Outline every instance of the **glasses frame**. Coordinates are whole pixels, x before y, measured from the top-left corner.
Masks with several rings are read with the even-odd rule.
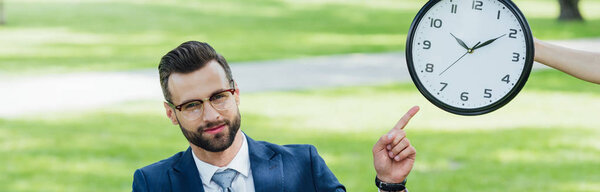
[[[235,95],[236,88],[232,88],[230,89],[224,90],[213,94],[209,97],[201,99],[197,99],[188,101],[179,105],[175,105],[171,102],[167,100],[167,104],[171,107],[176,109],[181,112],[182,110],[182,106],[183,106],[189,103],[197,101],[201,102],[201,103],[203,106],[205,102],[208,102],[212,107],[212,103],[210,102],[210,98],[221,93],[225,92],[229,92],[233,95]]]

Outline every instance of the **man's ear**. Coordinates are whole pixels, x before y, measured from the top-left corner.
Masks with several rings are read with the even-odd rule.
[[[238,105],[240,104],[240,100],[239,96],[240,94],[240,90],[237,84],[238,83],[234,81],[235,91],[235,96],[236,104]]]
[[[178,123],[177,118],[176,118],[174,109],[170,107],[168,103],[167,102],[163,102],[166,112],[167,117],[170,119],[173,125],[178,125]]]

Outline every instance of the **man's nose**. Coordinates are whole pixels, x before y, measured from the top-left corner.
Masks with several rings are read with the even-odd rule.
[[[213,121],[218,120],[220,119],[220,115],[219,111],[216,110],[209,102],[205,102],[204,104],[203,102],[204,107],[204,111],[203,118],[204,121]]]

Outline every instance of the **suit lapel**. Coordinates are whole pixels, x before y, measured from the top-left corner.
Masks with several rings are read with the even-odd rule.
[[[250,161],[254,183],[255,191],[259,192],[266,191],[283,191],[283,167],[282,162],[281,155],[276,153],[272,150],[267,147],[263,144],[255,141],[248,137],[247,139],[250,157]]]
[[[197,168],[193,159],[192,154],[191,148],[188,148],[183,154],[178,161],[174,164],[173,169],[169,170],[169,176],[171,180],[171,185],[172,191],[197,191],[204,192],[203,186]]]

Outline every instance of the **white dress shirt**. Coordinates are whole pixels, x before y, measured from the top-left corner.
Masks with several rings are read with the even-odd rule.
[[[231,186],[234,191],[239,192],[253,192],[255,191],[251,168],[250,165],[249,153],[246,135],[242,133],[243,137],[243,141],[242,145],[240,149],[234,158],[229,164],[224,167],[218,167],[204,162],[196,157],[196,154],[193,155],[194,161],[198,170],[205,192],[222,192],[221,187],[211,180],[211,179],[216,172],[220,172],[226,169],[233,169],[240,173],[234,178]]]

